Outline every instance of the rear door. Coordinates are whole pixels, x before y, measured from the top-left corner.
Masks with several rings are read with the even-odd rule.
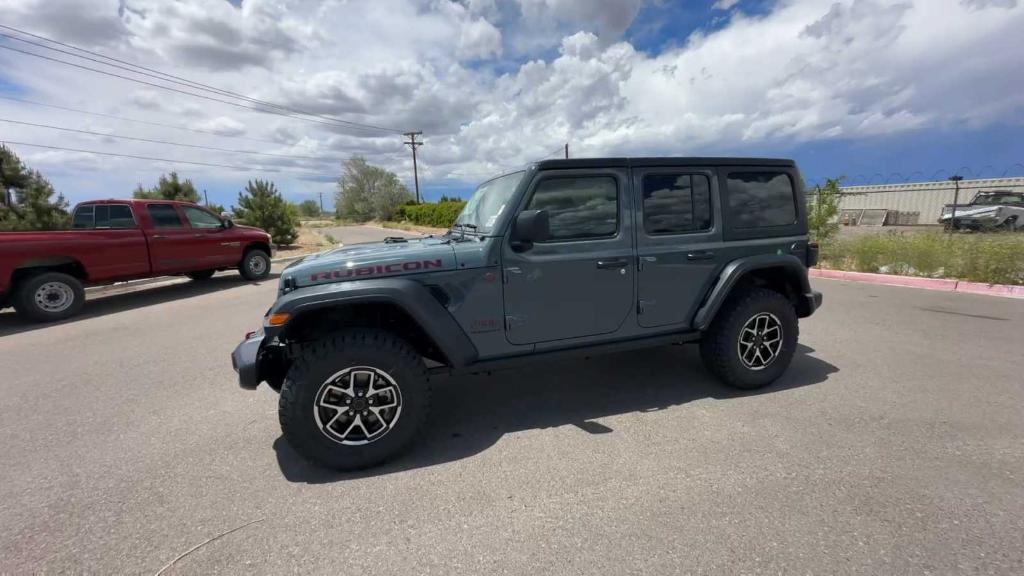
[[[92,281],[101,281],[149,274],[150,266],[146,244],[129,204],[86,204],[77,206],[72,221],[72,229],[89,230],[90,237],[102,243],[95,244],[99,249],[83,256]]]
[[[673,167],[633,168],[638,260],[638,323],[644,327],[659,327],[673,325],[687,327],[721,264],[721,227],[715,225],[717,177],[714,168]]]
[[[516,251],[507,235],[503,242],[504,290],[507,340],[512,343],[525,344],[556,341],[614,333],[623,323],[633,307],[634,260],[632,228],[628,213],[628,181],[626,168],[617,169],[561,170],[540,173],[533,181],[522,206],[524,210],[544,209],[549,213],[551,233],[550,241],[535,243],[527,249]]]
[[[198,207],[182,205],[181,209],[192,230],[197,252],[197,262],[209,268],[236,265],[241,259],[241,243],[237,238],[232,239],[220,219],[209,212]]]
[[[147,203],[145,208],[152,227],[148,231],[150,256],[153,272],[159,274],[178,273],[197,269],[197,259],[196,240],[191,229],[186,226],[184,220],[174,204],[168,203]]]

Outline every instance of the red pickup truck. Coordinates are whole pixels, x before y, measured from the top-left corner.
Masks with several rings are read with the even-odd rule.
[[[16,232],[0,233],[0,309],[12,305],[24,317],[37,321],[53,321],[75,315],[84,303],[84,286],[157,276],[183,274],[197,281],[208,279],[218,270],[236,268],[247,280],[258,280],[269,276],[272,245],[268,234],[260,229],[238,225],[197,205],[184,202],[133,199],[88,201],[77,205],[72,215],[72,229],[64,231]]]

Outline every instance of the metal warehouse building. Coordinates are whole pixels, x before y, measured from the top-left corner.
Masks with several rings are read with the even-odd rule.
[[[883,223],[879,217],[889,211],[885,219],[886,224],[936,224],[944,205],[954,203],[955,186],[951,181],[930,182],[841,187],[842,195],[840,202],[841,219],[857,219],[871,215],[877,217],[869,223],[879,225]],[[960,182],[959,203],[968,203],[978,192],[1002,190],[1024,192],[1024,177],[964,180]],[[866,218],[864,221],[849,223],[868,223]]]

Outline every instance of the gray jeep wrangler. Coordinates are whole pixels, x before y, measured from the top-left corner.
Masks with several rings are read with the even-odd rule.
[[[380,463],[410,444],[428,415],[432,383],[441,375],[494,370],[563,355],[596,353],[698,341],[705,367],[728,385],[747,390],[768,385],[785,371],[797,346],[798,319],[812,314],[821,304],[821,294],[811,290],[806,271],[817,259],[817,246],[808,243],[802,178],[791,160],[720,158],[605,158],[544,161],[480,184],[448,234],[341,247],[294,262],[280,276],[278,298],[265,315],[262,328],[248,336],[231,355],[242,388],[254,389],[263,381],[280,393],[279,416],[283,433],[295,450],[311,461],[334,469],[355,469]]]

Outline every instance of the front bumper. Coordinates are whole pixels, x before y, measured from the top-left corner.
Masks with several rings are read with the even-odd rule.
[[[259,366],[260,351],[265,335],[260,331],[240,343],[231,354],[232,366],[237,373],[239,386],[244,389],[253,390],[257,388],[261,381]]]

